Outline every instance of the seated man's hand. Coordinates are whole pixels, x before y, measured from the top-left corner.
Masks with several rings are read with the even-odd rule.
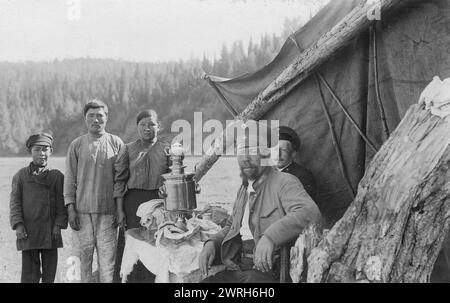
[[[208,270],[211,266],[215,257],[215,247],[213,241],[208,241],[204,246],[200,254],[199,259],[199,265],[201,273],[206,276],[208,274]]]
[[[267,272],[271,270],[272,270],[272,257],[274,245],[270,239],[265,236],[263,236],[258,242],[258,243],[255,250],[254,257],[254,264],[256,268],[257,269],[263,272]]]
[[[21,223],[17,225],[15,229],[16,233],[16,235],[17,239],[21,240],[23,239],[27,239],[27,233],[25,227],[22,223]]]

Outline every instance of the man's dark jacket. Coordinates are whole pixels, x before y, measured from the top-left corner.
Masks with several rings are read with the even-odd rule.
[[[316,185],[313,174],[306,168],[293,161],[292,163],[283,169],[282,168],[282,172],[285,172],[291,174],[295,176],[299,179],[306,191],[309,195],[311,198],[315,199],[316,195]]]

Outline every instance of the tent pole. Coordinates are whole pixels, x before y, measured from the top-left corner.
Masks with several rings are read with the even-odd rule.
[[[342,103],[331,88],[325,79],[321,74],[317,72],[317,76],[324,84],[329,91],[333,98],[337,103],[351,123],[356,129],[357,131],[364,140],[372,150],[373,150],[376,154],[377,150],[374,145],[367,137],[362,131],[360,128],[349,113],[345,108]]]
[[[221,102],[228,110],[232,115],[235,119],[238,115],[238,113],[229,102],[215,84],[210,78],[207,74],[204,74],[202,78],[207,81],[210,86],[212,87],[219,97],[219,99]]]
[[[378,66],[377,45],[376,24],[376,20],[370,27],[370,31],[372,40],[373,54],[373,62],[374,78],[375,90],[376,98],[382,122],[382,124],[386,140],[388,137],[389,139],[389,130],[386,119],[384,108],[381,100],[381,96],[379,88],[378,75]]]
[[[346,183],[350,192],[352,196],[352,198],[355,198],[355,192],[348,177],[346,172],[344,163],[341,150],[337,140],[333,124],[332,123],[330,115],[326,107],[325,101],[321,87],[319,78],[316,74],[315,80],[316,79],[317,86],[319,90],[321,101],[322,108],[326,118],[330,131],[334,148],[337,155],[341,173],[343,177],[346,181]]]

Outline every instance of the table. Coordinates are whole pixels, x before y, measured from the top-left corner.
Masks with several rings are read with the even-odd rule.
[[[126,231],[125,236],[125,245],[120,274],[122,278],[122,282],[126,282],[128,276],[131,272],[135,263],[140,260],[146,268],[156,276],[155,283],[195,283],[200,281],[206,277],[200,274],[198,263],[198,258],[203,247],[203,242],[198,238],[186,241],[177,245],[161,245],[157,246],[154,237],[155,231],[148,231],[144,228],[136,228]],[[212,275],[225,269],[225,266],[219,265],[212,268],[208,274]]]

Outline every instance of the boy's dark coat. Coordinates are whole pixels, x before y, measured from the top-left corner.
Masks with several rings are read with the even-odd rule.
[[[32,175],[30,166],[20,169],[13,178],[10,205],[10,222],[13,229],[20,223],[24,224],[27,234],[27,239],[17,240],[17,249],[20,251],[34,249],[50,249],[63,247],[62,239],[56,240],[52,239],[52,229],[56,225],[63,229],[67,228],[67,212],[64,204],[63,191],[63,184],[64,176],[58,169],[47,169],[39,175]]]

